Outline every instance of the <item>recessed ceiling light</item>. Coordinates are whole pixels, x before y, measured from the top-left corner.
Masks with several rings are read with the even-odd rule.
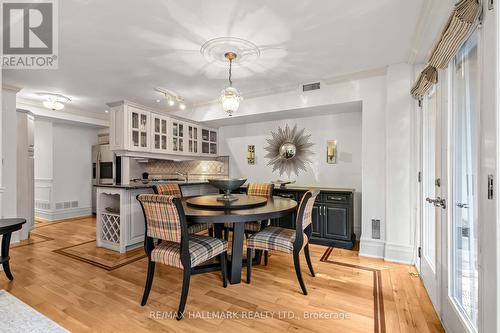
[[[45,99],[42,104],[47,108],[56,111],[62,110],[65,106],[65,103],[71,102],[71,100],[67,97],[63,95],[51,93],[47,93],[43,92],[45,93],[37,93],[37,94]]]
[[[160,103],[162,101],[159,99],[154,100],[157,102],[155,103]]]
[[[109,110],[107,109],[104,110],[105,113],[109,113]]]

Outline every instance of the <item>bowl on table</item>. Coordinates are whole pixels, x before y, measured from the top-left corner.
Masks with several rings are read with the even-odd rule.
[[[231,191],[233,191],[241,187],[245,183],[247,179],[243,178],[231,178],[227,179],[209,179],[208,182],[213,186],[224,192],[224,194],[217,199],[223,201],[233,201],[238,199],[235,196],[231,195]]]

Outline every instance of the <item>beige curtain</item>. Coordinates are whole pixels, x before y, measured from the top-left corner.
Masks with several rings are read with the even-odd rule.
[[[438,72],[436,68],[430,65],[423,70],[416,81],[411,89],[412,96],[418,99],[422,98],[425,94],[432,86],[438,82]]]
[[[421,98],[432,85],[437,83],[438,79],[437,69],[443,69],[447,67],[449,63],[474,29],[482,10],[480,0],[461,0],[456,5],[449,19],[448,20],[442,33],[432,52],[428,61],[429,65],[424,69],[411,89],[411,94],[416,98]]]
[[[438,42],[435,46],[428,61],[430,65],[440,69],[446,68],[448,64],[468,37],[474,28],[481,11],[481,7],[478,0],[463,0],[456,4],[453,12],[448,21]]]

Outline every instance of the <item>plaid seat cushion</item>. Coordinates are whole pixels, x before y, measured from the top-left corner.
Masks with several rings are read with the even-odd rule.
[[[295,230],[282,228],[278,227],[268,227],[263,230],[257,233],[250,236],[247,240],[247,248],[251,248],[261,250],[279,251],[289,253],[293,253],[293,245],[295,241],[295,236],[296,234]],[[308,243],[307,242],[307,236],[304,235],[304,244]]]
[[[274,190],[274,186],[273,184],[263,183],[252,183],[248,185],[247,191],[247,195],[257,196],[270,197],[272,196],[273,188]]]
[[[249,231],[256,232],[260,231],[261,225],[261,221],[256,221],[258,222],[246,222],[244,228],[245,231]],[[234,227],[233,223],[226,223],[223,225],[227,228],[234,228]]]
[[[222,253],[227,250],[227,241],[216,238],[198,235],[189,235],[189,251],[191,258],[191,267],[194,267]],[[151,261],[160,263],[179,268],[183,268],[181,260],[181,251],[179,243],[171,242],[162,242],[151,251]]]
[[[202,231],[207,230],[211,227],[211,225],[207,223],[193,223],[188,226],[188,234],[195,234]]]

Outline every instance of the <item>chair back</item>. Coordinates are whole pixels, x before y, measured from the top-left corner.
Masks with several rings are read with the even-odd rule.
[[[274,184],[264,183],[250,183],[247,188],[247,195],[258,196],[267,197],[271,197],[273,193],[274,188]]]
[[[187,233],[187,229],[184,212],[179,198],[172,196],[153,194],[141,194],[136,197],[143,209],[146,225],[146,236],[172,242],[181,243],[182,235]]]
[[[301,248],[303,244],[303,238],[304,234],[309,238],[312,232],[312,215],[313,207],[319,191],[315,189],[310,189],[303,195],[298,208],[298,212],[296,220],[296,239],[295,244]]]
[[[155,194],[165,195],[172,196],[179,198],[182,198],[182,192],[180,188],[179,184],[173,183],[169,183],[167,184],[157,184],[153,186],[153,190]]]

